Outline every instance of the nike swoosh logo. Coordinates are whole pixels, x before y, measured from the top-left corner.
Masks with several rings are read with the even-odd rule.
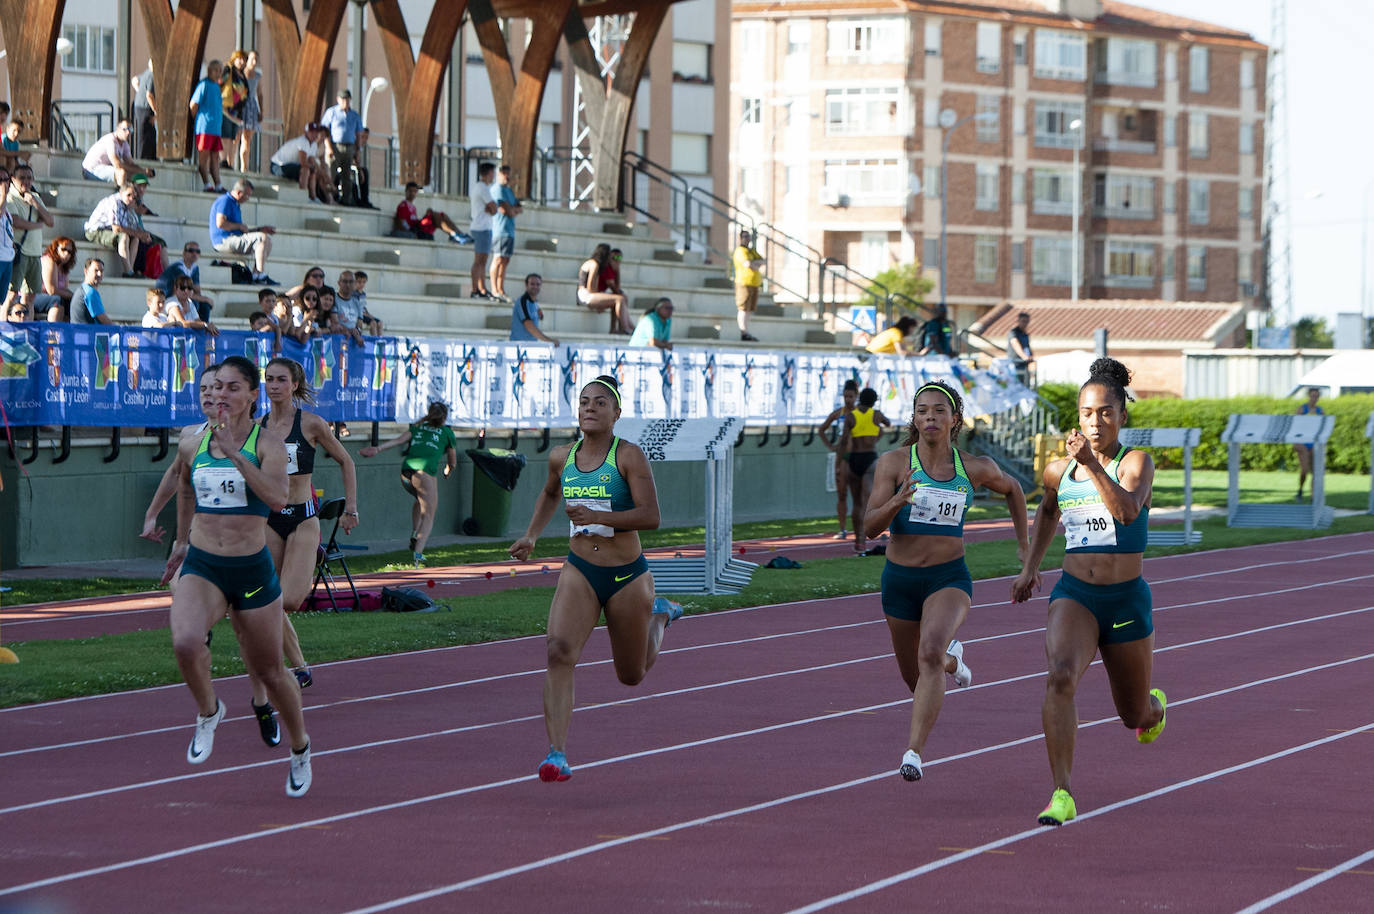
[[[245,598],[251,598],[264,588],[261,586],[252,591],[244,593]]]
[[[202,757],[203,753],[195,750],[193,745],[191,749],[191,754],[193,758],[197,758]]]
[[[633,573],[622,576],[615,576],[614,581],[618,583],[619,582],[626,580],[634,576]]]
[[[290,782],[292,790],[299,790],[302,785],[294,780],[294,776],[290,776]]]
[[[1112,624],[1114,629],[1124,627],[1133,624],[1134,620],[1129,620],[1125,622],[1116,623]]]
[[[579,477],[576,476],[572,476],[574,477],[565,477],[564,480],[566,482],[570,482],[577,481],[575,480]]]

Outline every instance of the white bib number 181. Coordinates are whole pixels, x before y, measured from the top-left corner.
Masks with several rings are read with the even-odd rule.
[[[909,518],[912,522],[943,526],[958,526],[963,518],[967,501],[967,493],[923,485],[912,496]]]

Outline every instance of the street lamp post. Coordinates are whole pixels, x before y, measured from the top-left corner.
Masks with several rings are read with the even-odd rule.
[[[1074,133],[1072,170],[1073,174],[1072,197],[1071,249],[1071,301],[1077,301],[1079,297],[1080,270],[1079,261],[1079,232],[1081,181],[1079,170],[1079,149],[1081,144],[1083,123],[1081,119],[1075,119],[1069,123],[1070,130]]]
[[[363,100],[362,109],[360,113],[363,126],[366,127],[370,100],[373,94],[377,91],[384,90],[389,87],[389,82],[386,77],[378,76],[371,80]]]
[[[957,128],[972,120],[994,120],[999,116],[991,112],[983,112],[959,118],[954,110],[946,108],[941,111],[939,117],[939,124],[943,129],[940,182],[941,213],[940,262],[940,305],[947,305],[947,224],[948,220],[947,197],[948,184],[947,179],[947,167],[948,149],[951,138]]]

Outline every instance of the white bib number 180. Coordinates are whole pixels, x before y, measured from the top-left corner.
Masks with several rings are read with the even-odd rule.
[[[1104,503],[1074,505],[1063,512],[1063,518],[1066,534],[1066,549],[1070,550],[1091,547],[1115,546],[1117,542],[1115,523]]]

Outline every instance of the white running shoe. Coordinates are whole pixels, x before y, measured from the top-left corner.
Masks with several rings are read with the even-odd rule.
[[[956,659],[956,669],[952,675],[957,686],[964,687],[971,685],[973,678],[971,671],[963,660],[964,645],[957,639],[951,641],[946,653]]]
[[[217,707],[215,713],[209,716],[197,716],[196,729],[187,751],[187,759],[190,764],[201,764],[209,758],[213,748],[215,730],[225,714],[226,710],[224,703],[217,699]]]
[[[308,743],[305,748],[298,752],[293,750],[290,754],[290,766],[286,788],[286,794],[291,797],[296,798],[304,796],[310,788],[312,781],[312,773],[310,755],[310,747]]]
[[[898,772],[906,781],[916,781],[922,778],[922,762],[919,754],[909,748],[904,755]]]

